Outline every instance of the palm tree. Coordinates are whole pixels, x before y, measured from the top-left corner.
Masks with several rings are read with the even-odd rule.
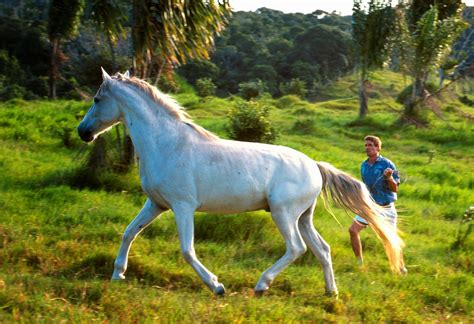
[[[49,6],[48,29],[48,36],[50,43],[51,50],[50,53],[51,57],[50,61],[49,84],[50,98],[56,98],[56,81],[59,76],[60,52],[61,41],[72,37],[76,34],[83,9],[83,4],[82,0],[51,0]]]
[[[416,118],[419,112],[419,104],[424,95],[426,82],[430,72],[434,69],[438,69],[451,50],[451,45],[458,35],[465,29],[467,25],[462,19],[462,12],[463,6],[460,0],[451,0],[439,1],[432,1],[430,7],[425,11],[422,10],[428,1],[414,1],[411,7],[407,8],[400,6],[397,10],[398,20],[397,33],[398,37],[397,44],[398,50],[401,55],[402,71],[411,76],[413,80],[411,97],[405,102],[404,115],[409,119]],[[415,21],[413,17],[420,17]]]
[[[369,1],[367,13],[362,7],[362,0],[355,0],[353,6],[352,27],[352,33],[355,46],[356,59],[359,72],[359,118],[364,118],[368,111],[368,95],[367,91],[370,84],[370,72],[375,69],[379,69],[383,67],[383,63],[387,60],[390,47],[390,42],[394,25],[394,19],[395,15],[389,0],[387,2],[374,0]]]
[[[153,72],[158,79],[165,66],[173,66],[195,58],[207,59],[214,43],[213,41],[215,34],[220,32],[224,27],[231,12],[228,0],[221,1],[207,0],[208,1],[186,0],[164,1],[142,0],[133,0],[132,9],[133,14],[132,23],[133,63],[135,75],[144,78],[151,77]]]
[[[91,19],[100,30],[104,33],[108,43],[112,61],[112,67],[113,71],[117,71],[117,66],[115,56],[114,44],[117,37],[125,35],[125,29],[124,27],[128,20],[127,10],[127,6],[124,0],[89,0],[88,5],[88,9]]]

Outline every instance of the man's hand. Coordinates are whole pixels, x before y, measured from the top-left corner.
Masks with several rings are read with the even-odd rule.
[[[384,171],[384,175],[385,179],[387,179],[391,178],[394,171],[394,170],[390,168],[386,168]]]
[[[398,185],[396,181],[394,180],[392,176],[394,172],[394,170],[390,168],[388,168],[384,170],[384,176],[391,191],[396,192],[398,191]]]

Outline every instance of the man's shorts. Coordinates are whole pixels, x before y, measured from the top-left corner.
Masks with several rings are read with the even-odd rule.
[[[393,226],[396,228],[397,224],[397,211],[396,211],[394,203],[390,203],[389,205],[383,206],[381,207],[385,210],[382,213],[382,217],[387,221]],[[358,215],[356,215],[354,219],[359,223],[363,225],[368,225],[368,223],[365,219]]]

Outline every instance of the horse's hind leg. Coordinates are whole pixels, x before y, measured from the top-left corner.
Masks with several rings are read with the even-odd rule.
[[[263,273],[258,282],[254,290],[256,296],[262,295],[269,287],[271,283],[280,272],[284,270],[287,266],[293,262],[306,251],[306,246],[298,230],[297,221],[299,214],[292,211],[287,208],[272,208],[272,217],[284,239],[286,243],[286,253],[274,264]]]
[[[125,279],[124,274],[127,268],[128,260],[128,256],[130,249],[132,243],[139,233],[147,226],[157,217],[165,210],[160,208],[149,199],[147,199],[146,203],[142,209],[132,222],[128,225],[124,233],[122,238],[122,242],[114,265],[114,271],[112,276],[112,280],[120,280]]]
[[[335,281],[330,252],[330,247],[315,229],[313,223],[313,212],[317,203],[314,203],[314,205],[304,212],[299,219],[298,226],[301,234],[305,242],[319,261],[323,269],[327,295],[337,296],[338,292]]]

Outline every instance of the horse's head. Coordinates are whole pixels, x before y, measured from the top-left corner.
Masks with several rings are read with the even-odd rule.
[[[100,88],[94,98],[94,102],[78,127],[78,131],[80,138],[86,142],[90,142],[102,133],[107,131],[112,126],[120,122],[121,114],[119,107],[119,103],[116,98],[112,93],[111,89],[115,81],[111,78],[103,68],[102,70],[103,82]],[[123,76],[128,77],[128,72]]]

